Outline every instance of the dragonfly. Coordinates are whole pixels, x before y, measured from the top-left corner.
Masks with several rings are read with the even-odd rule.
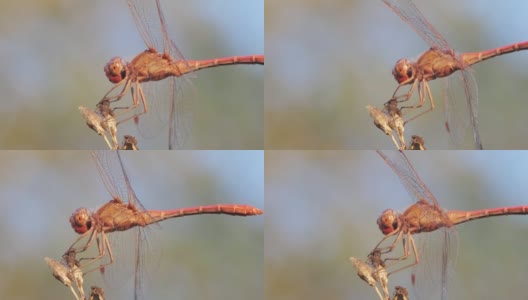
[[[457,234],[455,225],[483,218],[507,215],[528,215],[528,205],[492,208],[470,211],[444,210],[430,191],[420,178],[403,151],[392,152],[390,156],[377,150],[377,152],[381,157],[396,174],[409,193],[415,198],[416,202],[400,213],[390,209],[385,210],[377,220],[378,227],[385,236],[376,246],[373,253],[378,251],[384,255],[393,251],[401,241],[403,246],[403,256],[386,258],[384,260],[394,262],[400,267],[389,272],[390,275],[410,267],[414,267],[411,277],[417,294],[423,298],[427,295],[435,294],[438,289],[442,299],[446,299],[447,295],[448,275],[452,271],[457,249]],[[441,247],[434,247],[429,243],[423,242],[418,248],[413,237],[418,234],[430,234],[434,232],[438,233],[433,237],[440,241]],[[379,247],[389,238],[395,238],[389,246]],[[406,262],[411,255],[414,261],[401,266],[400,262]],[[426,257],[426,253],[431,255]]]
[[[126,249],[134,252],[134,291],[135,299],[141,299],[144,273],[144,262],[149,254],[147,250],[147,236],[146,227],[168,219],[199,214],[222,214],[236,216],[252,216],[261,215],[263,211],[253,206],[240,204],[219,204],[169,210],[146,210],[135,194],[121,158],[120,151],[100,151],[91,153],[101,177],[112,199],[92,213],[87,208],[78,208],[69,219],[72,229],[81,236],[71,245],[66,253],[81,253],[89,249],[96,241],[98,256],[91,258],[82,258],[78,260],[86,261],[81,264],[84,275],[98,269],[104,274],[106,268],[120,258],[114,256],[108,234],[117,234],[121,231],[134,230],[135,244],[133,249]],[[99,266],[88,269],[95,262],[100,262]]]
[[[528,41],[516,43],[479,52],[456,53],[442,36],[426,19],[411,0],[383,0],[383,2],[417,33],[421,38],[429,44],[430,49],[426,51],[415,61],[404,58],[398,60],[393,69],[392,74],[399,85],[394,92],[391,99],[396,99],[401,102],[409,101],[417,89],[419,97],[418,104],[400,107],[413,110],[420,108],[429,100],[430,107],[407,120],[406,123],[411,121],[433,110],[435,106],[432,94],[428,82],[437,78],[448,77],[449,81],[444,92],[444,109],[446,114],[445,126],[452,139],[457,144],[461,144],[470,122],[473,133],[474,146],[479,149],[483,149],[482,143],[478,129],[478,101],[476,80],[472,74],[470,66],[488,59],[505,54],[528,49]],[[410,85],[409,89],[405,94],[397,95],[399,88]],[[455,93],[453,86],[461,87]],[[456,72],[458,72],[458,76],[449,76]]]
[[[264,65],[265,58],[263,54],[242,56],[235,56],[202,60],[186,60],[174,42],[169,36],[166,21],[159,0],[127,0],[128,6],[138,30],[147,48],[136,56],[129,62],[119,57],[112,58],[104,67],[105,75],[114,85],[104,96],[101,102],[108,100],[112,102],[119,101],[130,92],[132,99],[132,105],[114,108],[123,110],[120,115],[132,109],[139,108],[134,115],[120,120],[118,124],[134,119],[135,123],[139,123],[139,116],[145,114],[149,111],[148,102],[152,104],[157,100],[159,106],[163,105],[158,112],[167,115],[169,120],[169,149],[179,148],[184,144],[190,129],[189,105],[182,93],[182,85],[189,79],[183,75],[203,69],[227,65],[250,64]],[[143,88],[142,83],[159,82],[160,84],[154,85],[150,84],[148,88]],[[167,122],[161,119],[152,121],[161,125]],[[168,93],[168,97],[159,97],[164,93]],[[122,86],[121,91],[117,93],[113,92]]]

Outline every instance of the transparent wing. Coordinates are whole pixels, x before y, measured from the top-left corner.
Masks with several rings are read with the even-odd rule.
[[[159,223],[155,223],[146,228],[136,227],[125,231],[113,232],[107,234],[111,247],[114,258],[114,263],[105,268],[104,276],[106,284],[110,287],[118,287],[125,283],[132,273],[134,274],[135,292],[135,299],[141,299],[143,294],[144,284],[144,280],[148,278],[148,273],[152,272],[152,268],[156,268],[160,255],[155,239],[153,229],[160,228]],[[109,150],[103,151],[91,152],[105,185],[113,197],[118,197],[121,199],[127,199],[129,204],[132,204],[140,212],[146,210],[137,197],[133,189],[121,157],[120,151],[114,151]],[[148,218],[148,215],[143,215]]]
[[[127,0],[128,5],[134,20],[137,28],[147,47],[169,55],[175,60],[180,60],[185,63],[183,55],[172,41],[169,36],[167,28],[167,24],[160,4],[159,0]]]
[[[390,8],[419,35],[432,47],[437,47],[444,50],[451,50],[445,39],[441,35],[424,17],[411,0],[383,0],[384,3]]]
[[[146,210],[137,197],[131,185],[130,179],[129,179],[119,151],[112,151],[116,154],[119,164],[119,168],[121,171],[125,186],[126,186],[128,203],[134,205],[138,211],[146,211]]]
[[[158,0],[127,0],[128,5],[138,30],[147,47],[161,52],[161,50],[165,51],[168,47],[164,45],[164,40],[168,37],[164,36],[167,31],[163,29],[164,21],[164,17],[161,11]]]
[[[465,69],[454,74],[443,80],[446,85],[443,90],[444,103],[445,123],[446,129],[449,133],[452,140],[455,145],[460,146],[464,144],[464,140],[467,136],[468,130],[471,130],[473,135],[473,144],[478,150],[483,148],[478,129],[478,90],[476,81],[470,69]]]
[[[114,258],[113,264],[106,266],[102,277],[107,291],[121,291],[133,276],[134,281],[134,299],[143,299],[148,293],[146,290],[149,285],[150,277],[158,269],[161,256],[161,250],[158,243],[159,239],[159,226],[149,226],[147,227],[137,227],[124,231],[114,232],[107,234],[111,247]],[[108,256],[104,262],[109,261]]]
[[[388,151],[385,153],[378,151],[377,152],[389,166],[396,173],[410,195],[412,197],[416,200],[425,200],[431,204],[440,207],[436,199],[429,190],[420,178],[406,156],[403,151]]]
[[[152,82],[146,83],[142,85],[149,106],[150,112],[139,117],[139,130],[142,136],[149,138],[155,136],[169,123],[169,149],[180,148],[185,144],[186,138],[189,134],[190,130],[191,117],[186,100],[183,96],[182,87],[184,81],[189,82],[188,75],[182,75],[177,78],[166,79],[157,84]],[[191,69],[181,52],[170,38],[167,29],[167,25],[159,0],[128,0],[129,7],[139,32],[148,48],[152,48],[167,55],[172,60],[178,62],[177,66],[181,66],[187,70]]]
[[[179,78],[168,78],[161,81],[149,82],[142,85],[149,107],[147,114],[140,115],[137,121],[138,128],[141,135],[146,138],[150,138],[158,136],[163,132],[167,132],[166,128],[169,124],[169,143],[169,149],[181,149],[186,143],[190,134],[192,125],[192,108],[191,97],[184,95],[183,90],[184,86],[192,86],[192,84],[188,85]],[[136,109],[136,114],[143,111],[143,107],[141,106]]]
[[[134,264],[136,271],[134,274],[134,287],[135,285],[134,299],[142,299],[147,294],[145,291],[146,286],[149,286],[152,279],[151,277],[158,268],[161,256],[161,252],[158,241],[157,227],[148,226],[150,227],[142,228],[136,231],[137,235],[136,239],[141,242],[136,244],[136,249],[134,259]]]
[[[171,101],[171,105],[169,109],[170,113],[169,136],[169,149],[181,149],[185,146],[192,129],[192,108],[191,97],[183,95],[182,85],[179,85],[176,81],[171,81],[169,88],[169,92]],[[193,87],[190,83],[189,86]]]
[[[138,130],[143,137],[148,138],[157,137],[165,131],[168,124],[170,115],[169,110],[171,101],[169,92],[169,84],[172,80],[171,78],[167,78],[160,81],[153,81],[142,84],[142,88],[149,108],[149,111],[145,114],[140,115],[136,121],[138,128]],[[143,107],[139,106],[136,110],[136,115],[143,111]]]
[[[420,257],[420,263],[411,269],[411,278],[414,292],[417,299],[448,299],[447,294],[448,288],[454,277],[454,270],[458,249],[458,238],[455,227],[445,227],[436,231],[423,234],[414,235]]]
[[[116,197],[127,203],[134,205],[139,211],[145,211],[145,209],[137,197],[131,185],[119,152],[120,151],[102,150],[100,151],[92,151],[92,157],[93,157],[100,175],[108,191],[114,198]]]
[[[95,162],[98,172],[105,186],[112,197],[117,198],[125,202],[128,200],[128,191],[120,159],[116,151],[104,150],[90,152]]]

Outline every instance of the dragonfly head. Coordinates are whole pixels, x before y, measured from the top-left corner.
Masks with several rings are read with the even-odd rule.
[[[393,69],[392,73],[394,77],[399,84],[408,84],[413,82],[415,78],[416,74],[416,71],[414,66],[412,62],[411,62],[407,59],[399,59],[396,63]]]
[[[381,230],[384,235],[387,235],[392,233],[400,229],[400,225],[401,225],[400,219],[397,213],[391,209],[386,209],[388,210],[383,211],[381,215],[377,220],[377,223],[380,230]]]
[[[106,64],[104,68],[105,74],[109,80],[113,83],[118,83],[125,79],[127,75],[127,70],[125,62],[119,57],[114,57]]]
[[[78,208],[72,215],[69,220],[72,227],[76,233],[82,234],[90,230],[91,229],[93,224],[92,219],[87,209],[85,208]]]

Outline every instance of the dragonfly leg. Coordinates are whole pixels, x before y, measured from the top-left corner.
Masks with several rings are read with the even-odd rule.
[[[396,100],[399,102],[405,102],[409,100],[410,100],[411,97],[420,81],[415,80],[411,86],[411,87],[407,93],[405,94],[400,95],[396,96],[396,94],[400,87],[401,87],[408,84],[403,84],[403,83],[399,85],[393,94],[392,98],[388,101],[392,100]]]
[[[104,245],[101,243],[99,235],[96,239],[99,255],[100,256],[94,257],[84,257],[79,259],[79,263],[80,262],[84,260],[89,260],[86,263],[81,265],[82,268],[84,268],[91,263],[100,259],[105,255],[105,252]],[[89,272],[93,271],[94,270],[90,270]],[[88,272],[84,272],[87,273],[88,273]]]
[[[408,248],[411,248],[415,258],[415,262],[412,263],[392,271],[388,274],[389,276],[397,272],[413,266],[414,266],[419,263],[419,257],[414,240],[411,234],[408,234],[407,239],[403,238],[404,244],[404,253],[401,257],[397,258],[388,258],[384,260],[396,260],[394,264],[400,261],[407,259],[410,255],[410,249]]]
[[[371,253],[377,250],[384,254],[384,253],[388,253],[394,250],[396,246],[397,243],[401,240],[403,235],[403,231],[401,230],[397,231],[395,231],[390,234],[386,235],[376,246],[375,248]],[[392,236],[397,233],[398,234],[393,243],[389,246],[384,247],[380,248],[379,247],[386,239]]]
[[[104,272],[104,267],[113,263],[114,262],[114,258],[111,249],[110,244],[106,235],[103,231],[97,239],[97,241],[99,252],[99,256],[91,258],[82,258],[79,260],[90,260],[81,266],[81,268],[84,268],[94,262],[103,259],[106,255],[106,250],[108,250],[109,261],[107,263],[103,263],[99,265],[99,266],[84,272],[86,274],[96,270],[101,270],[99,271]]]
[[[137,82],[136,86],[137,88],[137,92],[133,94],[133,103],[134,103],[132,107],[127,107],[127,111],[132,108],[136,108],[139,104],[138,95],[139,93],[139,99],[140,99],[143,106],[143,112],[138,113],[133,115],[133,116],[126,118],[118,122],[118,125],[131,119],[139,116],[148,112],[148,106],[142,87]]]
[[[66,254],[72,251],[76,253],[84,252],[92,244],[94,239],[96,235],[96,231],[93,227],[92,229],[83,234],[73,243],[65,254]],[[74,247],[77,243],[88,235],[89,233],[90,235],[89,239],[87,242],[81,249],[75,249]]]
[[[129,88],[131,84],[131,80],[129,79],[125,80],[127,81],[122,81],[119,83],[114,85],[103,97],[103,98],[99,103],[103,102],[105,100],[109,100],[110,102],[114,102],[119,100],[125,95]],[[119,94],[114,96],[108,97],[109,94],[115,89],[123,84],[124,82],[125,84],[125,85]]]
[[[134,84],[136,87],[136,89],[134,89],[134,85],[130,87],[132,98],[132,102],[133,102],[131,106],[115,107],[114,110],[119,109],[124,110],[117,114],[116,113],[116,118],[118,115],[122,115],[129,111],[129,110],[134,109],[139,105],[139,102],[137,98],[137,92],[140,90],[142,90],[140,85],[139,84],[137,80]],[[119,124],[124,121],[122,121],[118,122],[118,126]],[[130,119],[131,118],[127,118],[126,120]]]
[[[425,102],[424,93],[424,85],[427,85],[427,82],[424,80],[416,82],[415,82],[408,95],[408,98],[404,100],[400,101],[401,103],[410,99],[412,95],[412,92],[414,92],[414,88],[416,85],[418,89],[419,99],[418,103],[414,105],[410,106],[402,106],[401,109],[414,109],[422,107]]]
[[[418,106],[414,107],[411,108],[418,108],[422,106],[425,102],[426,98],[428,98],[431,105],[430,108],[414,116],[406,121],[405,121],[404,125],[413,120],[431,111],[435,108],[433,97],[429,86],[427,82],[425,80],[422,85],[419,89],[420,93],[420,99],[424,99],[419,102],[422,103]]]

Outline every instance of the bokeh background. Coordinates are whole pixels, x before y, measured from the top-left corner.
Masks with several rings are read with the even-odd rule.
[[[277,1],[271,0],[265,2],[266,49],[268,61],[266,76],[265,125],[266,149],[394,149],[393,142],[374,126],[365,107],[371,105],[379,107],[390,98],[397,85],[391,74],[395,61],[404,57],[417,59],[429,47],[418,35],[381,1],[357,1],[335,0],[328,1],[304,0]],[[524,51],[492,59],[473,66],[479,89],[480,132],[485,149],[526,149],[528,145],[524,107],[526,100],[528,76],[528,52]],[[431,1],[415,0],[415,5],[457,51],[468,52],[478,51],[527,40],[528,32],[525,22],[525,13],[528,3],[519,0],[499,2],[489,0],[477,1]],[[407,140],[413,133],[424,136],[429,149],[454,149],[445,130],[442,100],[442,84],[437,79],[431,86],[438,109],[406,126]],[[467,135],[468,143],[461,146],[471,148],[471,135]]]
[[[74,210],[80,207],[95,209],[110,199],[88,151],[2,151],[0,157],[2,167],[0,185],[0,299],[73,299],[71,292],[53,277],[44,260],[45,255],[57,259],[78,236],[70,227],[68,219]],[[154,264],[145,294],[147,299],[263,299],[263,217],[238,217],[215,215],[202,215],[169,220],[160,223],[161,228],[152,230],[160,257]],[[147,209],[173,209],[205,204],[232,203],[248,204],[264,209],[263,165],[263,151],[178,151],[142,151],[122,153],[122,157],[136,193]],[[105,286],[98,271],[85,276],[85,289],[94,284],[105,287],[107,299],[133,299],[132,277],[123,272],[116,288]]]
[[[0,130],[0,149],[105,149],[104,140],[86,126],[78,110],[78,106],[93,108],[112,86],[104,74],[103,67],[115,55],[129,60],[146,49],[133,20],[125,0],[103,1],[65,1],[59,0],[26,1],[0,1],[0,85],[2,104],[0,115],[3,124]],[[263,149],[263,66],[253,65],[215,68],[201,71],[191,78],[192,85],[184,87],[183,94],[191,98],[193,118],[193,134],[185,146],[192,149]],[[263,1],[204,1],[169,1],[161,0],[161,4],[169,27],[169,33],[186,59],[205,59],[236,55],[264,54],[264,26]],[[120,140],[125,133],[139,137],[140,149],[167,149],[168,127],[164,126],[156,137],[141,138],[136,126],[130,122],[119,127]],[[128,96],[123,103],[131,103]]]
[[[359,279],[349,260],[350,255],[364,258],[383,237],[375,222],[383,210],[391,208],[401,212],[413,202],[396,175],[374,151],[265,151],[266,206],[265,237],[265,299],[379,299],[373,289]],[[467,210],[528,204],[525,170],[528,165],[528,152],[425,151],[406,153],[422,179],[445,209]],[[478,220],[457,226],[458,236],[458,257],[449,291],[450,299],[520,299],[525,294],[528,265],[524,250],[527,246],[528,216],[506,216]],[[390,276],[391,292],[396,284],[411,289],[410,270]],[[409,299],[416,299],[411,292]]]

